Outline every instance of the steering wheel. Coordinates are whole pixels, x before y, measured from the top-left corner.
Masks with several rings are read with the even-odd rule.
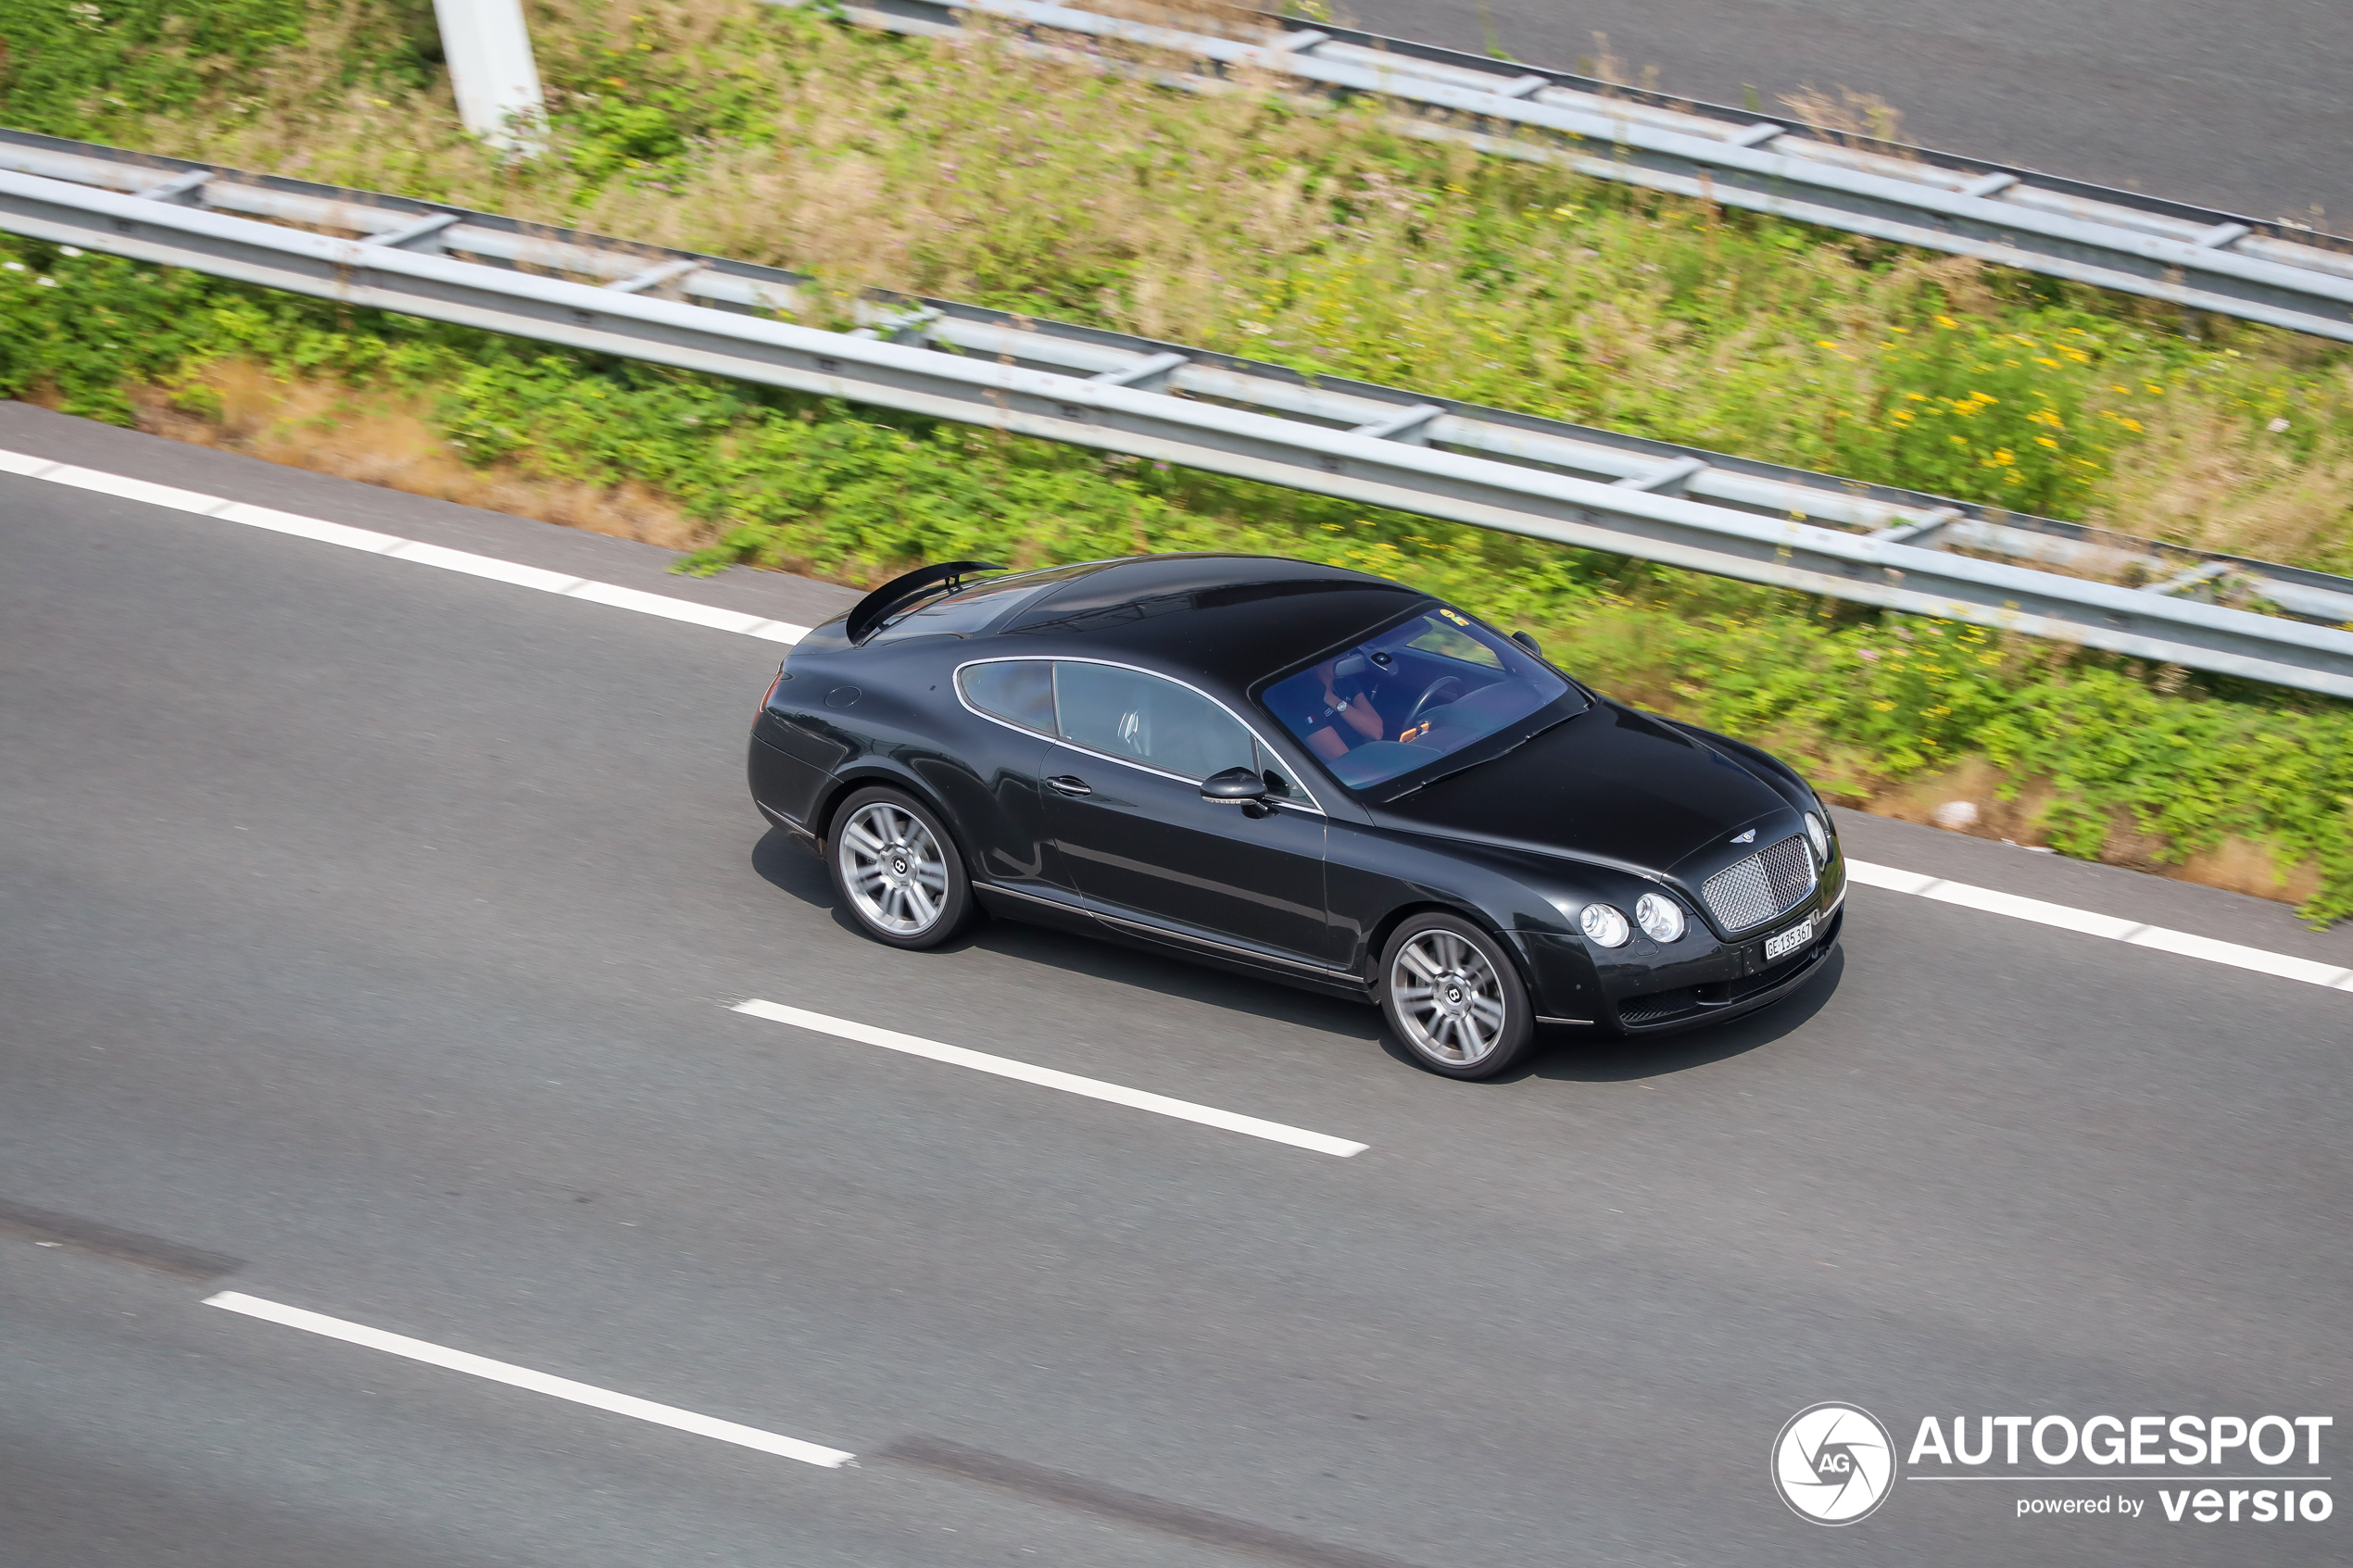
[[[1447,675],[1439,678],[1423,690],[1413,705],[1403,728],[1409,729],[1418,722],[1428,709],[1456,701],[1468,695],[1466,684],[1458,677]]]

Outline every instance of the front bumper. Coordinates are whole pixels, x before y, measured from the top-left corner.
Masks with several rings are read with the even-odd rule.
[[[1843,918],[1843,901],[1825,915],[1816,915],[1817,928],[1806,947],[1753,972],[1727,979],[1640,993],[1616,999],[1612,1005],[1618,1031],[1629,1035],[1669,1033],[1743,1015],[1778,1002],[1806,982],[1821,967],[1837,947]]]
[[[1663,947],[1639,934],[1621,950],[1599,950],[1567,935],[1516,933],[1534,985],[1541,1022],[1583,1025],[1604,1035],[1665,1033],[1740,1015],[1771,1004],[1805,982],[1836,947],[1843,921],[1845,881],[1843,856],[1825,872],[1814,894],[1767,925],[1730,941],[1717,939],[1696,925],[1684,941]],[[1804,947],[1770,960],[1764,956],[1768,940],[1810,917],[1816,924]]]

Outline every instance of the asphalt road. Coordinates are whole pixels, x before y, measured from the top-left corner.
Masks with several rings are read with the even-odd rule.
[[[2353,8],[2337,0],[2252,0],[2228,5],[2166,0],[1344,0],[1335,14],[1371,31],[1567,69],[1597,54],[1596,32],[1636,81],[1650,67],[1662,92],[1737,106],[1749,89],[1768,110],[1781,110],[1780,96],[1806,87],[1875,94],[1902,111],[1907,138],[1933,147],[2270,220],[2284,217],[2353,234]]]
[[[0,1559],[14,1568],[1073,1564],[1541,1568],[1567,1563],[2326,1563],[2347,1559],[2347,1522],[2239,1526],[2013,1515],[2051,1484],[1900,1485],[1881,1514],[1843,1531],[1799,1521],[1768,1485],[1767,1449],[1787,1417],[1818,1400],[1858,1400],[1906,1436],[1924,1414],[2332,1414],[2349,1440],[2346,1131],[2353,1116],[2353,997],[1858,887],[1842,963],[1791,1005],[1719,1031],[1633,1048],[1563,1042],[1510,1082],[1461,1085],[1416,1072],[1381,1043],[1373,1012],[1014,925],[928,957],[880,949],[845,929],[813,859],[763,831],[742,790],[742,740],[774,646],[32,481],[0,477],[0,1204],[67,1216],[62,1247],[0,1215]],[[0,445],[802,620],[844,594],[776,578],[661,579],[659,553],[0,407]],[[2353,937],[2301,933],[2277,906],[1848,816],[1849,844],[1867,858],[2347,963]],[[860,1454],[855,1467],[817,1469],[205,1308],[222,1286]],[[896,1054],[727,1011],[755,996],[1367,1143],[1340,1160]],[[181,1248],[152,1268],[75,1223],[119,1227]]]

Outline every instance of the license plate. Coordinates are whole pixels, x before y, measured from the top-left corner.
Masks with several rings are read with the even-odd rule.
[[[1814,917],[1810,916],[1798,924],[1768,938],[1765,945],[1765,960],[1769,963],[1805,946],[1810,941],[1814,928]]]

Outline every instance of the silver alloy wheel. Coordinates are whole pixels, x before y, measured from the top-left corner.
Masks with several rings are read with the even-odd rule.
[[[1506,1011],[1502,983],[1486,956],[1461,935],[1441,928],[1414,935],[1397,953],[1389,981],[1396,1013],[1409,1035],[1409,1043],[1432,1059],[1453,1066],[1470,1066],[1487,1058],[1504,1039]]]
[[[949,884],[948,868],[939,844],[920,818],[890,801],[874,801],[855,810],[840,827],[837,851],[845,886],[870,925],[897,936],[915,936],[928,930],[942,917]]]

